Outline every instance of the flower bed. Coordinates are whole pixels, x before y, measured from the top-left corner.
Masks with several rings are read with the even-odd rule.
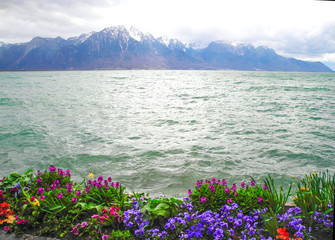
[[[110,177],[106,178],[99,176],[96,180],[92,173],[80,183],[72,182],[70,171],[50,166],[48,170],[43,172],[30,170],[23,174],[13,173],[0,180],[0,223],[4,232],[22,234],[27,233],[37,236],[44,236],[70,239],[226,239],[332,239],[333,233],[334,193],[335,177],[327,173],[312,173],[299,180],[295,179],[292,183],[297,186],[297,190],[292,192],[291,184],[286,192],[282,187],[277,188],[271,176],[266,177],[260,186],[251,177],[250,182],[229,185],[225,179],[198,180],[194,189],[188,190],[187,196],[181,199],[171,198],[165,196],[151,197],[143,193],[126,194],[125,187]],[[293,196],[294,206],[290,207],[286,206],[289,196]]]

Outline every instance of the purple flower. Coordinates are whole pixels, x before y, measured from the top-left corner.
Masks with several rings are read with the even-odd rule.
[[[103,235],[102,238],[102,240],[108,240],[108,237],[111,235]]]

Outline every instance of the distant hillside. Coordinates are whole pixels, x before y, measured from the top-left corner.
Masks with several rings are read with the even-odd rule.
[[[155,38],[150,34],[145,34],[134,28],[128,29],[122,26],[107,28],[99,32],[94,32],[70,38],[66,40],[59,37],[55,38],[46,38],[36,37],[29,42],[18,44],[0,44],[0,70],[55,70],[88,69],[220,69],[243,70],[285,71],[310,72],[332,72],[332,70],[320,62],[308,62],[290,58],[286,58],[277,54],[274,50],[267,47],[255,47],[249,44],[233,44],[222,41],[216,41],[201,49],[186,45],[175,39]]]

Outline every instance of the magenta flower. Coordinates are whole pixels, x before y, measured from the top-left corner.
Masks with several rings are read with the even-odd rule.
[[[62,178],[64,174],[65,175],[64,171],[63,170],[59,168],[58,171],[58,173]]]
[[[100,218],[98,217],[100,216],[95,214],[90,217],[92,218]]]
[[[200,201],[203,203],[206,203],[206,197],[201,197]]]
[[[252,180],[250,184],[250,186],[252,186],[256,185],[255,181]]]
[[[258,200],[258,202],[260,202],[264,201],[263,198],[259,197],[257,198]]]
[[[236,184],[233,184],[231,189],[234,191],[236,191],[237,187]]]
[[[36,199],[33,195],[30,199],[31,202],[35,201]]]
[[[225,188],[225,191],[228,195],[230,191],[230,189],[229,188]]]
[[[245,188],[246,185],[243,181],[241,184],[241,188]]]
[[[39,188],[38,190],[38,194],[43,194],[44,193],[44,189],[43,188]]]
[[[10,231],[10,227],[9,226],[5,226],[4,229],[6,231]]]
[[[40,198],[40,200],[44,200],[46,196],[44,195],[43,194]]]
[[[51,165],[49,168],[49,171],[52,172],[56,172],[56,168],[55,167]]]
[[[265,184],[263,184],[263,189],[266,190],[267,190],[267,185]]]
[[[112,178],[110,177],[109,176],[107,180],[109,181],[107,182],[112,182]]]
[[[37,183],[41,183],[41,177],[38,177],[36,180]]]
[[[189,195],[193,193],[194,192],[190,189],[189,188],[188,193]]]
[[[227,203],[232,203],[232,201],[233,200],[229,199],[228,198]]]
[[[69,177],[71,177],[70,170],[68,169],[66,169],[65,174]]]
[[[108,240],[108,237],[111,235],[103,235],[102,238],[102,240]]]
[[[56,196],[58,196],[58,198],[62,199],[63,198],[63,194],[61,193],[60,193]]]
[[[71,200],[74,204],[77,203],[77,198],[73,197]]]
[[[100,176],[97,178],[98,182],[102,182],[103,181],[103,177],[101,176]]]
[[[116,182],[115,185],[116,188],[119,188],[119,184],[120,186],[119,182]]]
[[[79,191],[75,191],[77,192],[75,193],[77,196],[81,196],[81,190],[77,190]]]
[[[224,179],[222,179],[221,183],[223,186],[227,185],[227,181]]]

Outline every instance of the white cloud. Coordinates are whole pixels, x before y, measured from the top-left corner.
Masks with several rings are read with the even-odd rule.
[[[152,33],[156,37],[164,35],[173,38],[177,38],[183,41],[201,40],[205,42],[224,39],[226,40],[266,45],[275,49],[280,53],[298,56],[320,58],[325,54],[331,54],[335,52],[335,23],[334,4],[330,2],[307,0],[243,0],[232,1],[228,0],[127,0],[60,0],[56,1],[50,0],[32,0],[28,1],[16,0],[0,2],[0,41],[7,42],[22,42],[31,40],[34,36],[51,37],[60,36],[64,38],[102,29],[109,26],[119,25],[134,26],[143,31]]]

